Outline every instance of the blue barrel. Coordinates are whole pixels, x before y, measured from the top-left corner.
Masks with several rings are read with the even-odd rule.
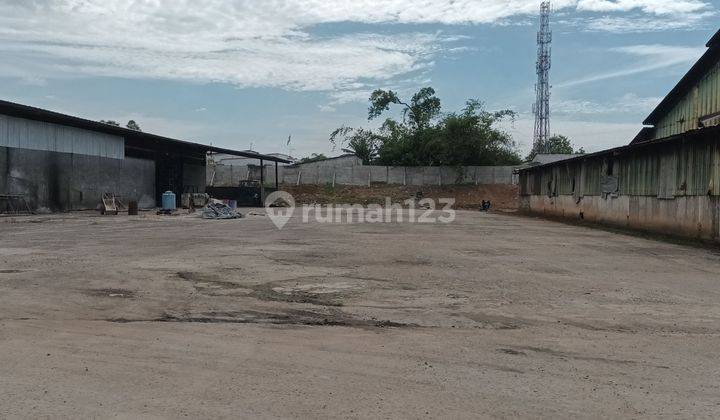
[[[176,195],[171,191],[166,191],[162,196],[162,206],[163,210],[175,210],[176,208]]]

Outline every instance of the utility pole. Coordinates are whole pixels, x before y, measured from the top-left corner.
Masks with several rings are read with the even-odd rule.
[[[551,65],[551,51],[552,33],[550,29],[550,23],[551,5],[549,1],[545,1],[541,3],[540,14],[540,28],[537,34],[538,56],[536,66],[536,71],[538,78],[535,88],[536,92],[536,101],[533,107],[533,111],[535,116],[535,122],[533,143],[534,149],[541,153],[546,153],[547,142],[550,128],[550,95],[549,72]]]

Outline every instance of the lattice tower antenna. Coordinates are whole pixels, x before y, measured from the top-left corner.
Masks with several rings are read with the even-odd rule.
[[[537,34],[538,56],[536,66],[536,71],[538,79],[535,86],[536,92],[536,101],[533,107],[533,111],[535,116],[535,122],[533,144],[536,150],[541,153],[547,153],[547,142],[550,126],[550,94],[549,73],[551,66],[551,51],[552,33],[550,29],[550,23],[551,5],[549,1],[545,1],[541,3],[540,12],[540,28]]]

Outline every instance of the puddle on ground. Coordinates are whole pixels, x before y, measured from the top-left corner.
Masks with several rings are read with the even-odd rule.
[[[267,283],[254,286],[252,296],[261,300],[301,303],[307,303],[315,305],[336,307],[343,306],[343,299],[349,295],[356,292],[366,286],[366,282],[359,280],[336,278],[315,278],[296,279]]]

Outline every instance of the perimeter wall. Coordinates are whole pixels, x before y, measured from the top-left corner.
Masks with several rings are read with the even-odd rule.
[[[473,184],[478,185],[513,184],[515,167],[509,166],[428,167],[400,167],[347,164],[329,165],[307,164],[309,165],[278,166],[279,183],[287,185],[344,185],[365,186],[378,183],[401,185],[462,185]],[[208,182],[212,181],[214,186],[237,186],[241,180],[260,180],[260,166],[252,167],[221,165],[208,165]],[[275,183],[275,166],[264,166],[264,179],[266,184],[271,185]]]

